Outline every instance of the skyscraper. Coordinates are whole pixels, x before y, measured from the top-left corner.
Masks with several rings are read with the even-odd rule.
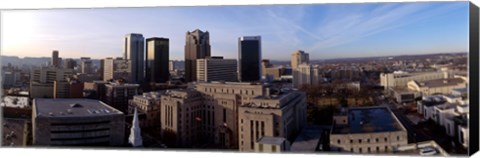
[[[90,57],[81,57],[81,63],[80,67],[81,69],[81,73],[88,74],[92,74],[93,72],[93,64]]]
[[[103,81],[114,80],[123,79],[127,81],[128,82],[130,82],[131,76],[131,61],[120,58],[106,58],[104,60]]]
[[[66,58],[68,59],[65,59],[64,64],[64,68],[70,69],[74,69],[77,64],[75,60],[70,58]]]
[[[168,81],[169,79],[169,39],[167,38],[161,38],[153,37],[155,38],[150,38],[146,39],[146,64],[145,71],[146,69],[145,77],[145,81],[149,83],[151,82],[158,83],[164,83]]]
[[[60,65],[59,54],[58,50],[53,50],[52,54],[51,63],[54,67],[59,67]]]
[[[198,29],[197,29],[192,32],[187,32],[186,34],[185,55],[185,78],[186,82],[189,82],[196,81],[196,60],[199,59],[204,59],[205,57],[209,57],[211,54],[210,50],[209,37],[209,33],[208,31],[204,32]]]
[[[124,59],[129,60],[130,60],[132,65],[131,68],[132,78],[129,80],[134,83],[142,83],[144,76],[144,38],[142,34],[130,33],[132,34],[127,34],[124,39]]]
[[[239,81],[244,82],[252,82],[259,81],[261,78],[261,37],[259,36],[246,36],[238,38],[238,73]]]
[[[296,69],[299,65],[304,63],[308,64],[309,62],[309,54],[304,52],[305,51],[300,50],[296,50],[298,51],[293,52],[291,56],[291,64],[292,70]]]

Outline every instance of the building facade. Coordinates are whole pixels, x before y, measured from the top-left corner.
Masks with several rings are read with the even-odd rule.
[[[293,91],[288,92],[281,92],[284,94],[279,94],[271,95],[267,93],[261,96],[257,96],[249,102],[239,107],[239,133],[238,137],[239,141],[239,147],[240,151],[255,151],[255,143],[262,143],[261,139],[267,139],[270,137],[283,138],[292,142],[293,142],[298,134],[304,126],[306,122],[306,98],[304,92]],[[290,147],[290,144],[286,145]],[[278,149],[279,152],[282,149]]]
[[[400,146],[404,146],[408,144],[407,131],[405,128],[388,107],[380,106],[375,106],[373,107],[360,107],[344,109],[339,113],[334,115],[334,119],[333,126],[330,133],[330,145],[331,151],[359,153],[387,153],[391,152],[396,148]]]
[[[386,90],[393,87],[406,87],[408,83],[409,82],[413,80],[418,81],[422,81],[433,80],[438,79],[449,78],[452,76],[447,72],[440,71],[436,72],[419,72],[413,73],[403,72],[385,73],[381,73],[380,76],[380,85],[384,87]]]
[[[407,83],[409,84],[407,85],[409,89],[414,91],[419,92],[423,95],[427,96],[437,94],[449,94],[455,89],[466,88],[467,84],[465,80],[461,78],[448,78],[444,79],[438,79],[423,81],[418,81],[414,80]]]
[[[144,58],[145,54],[144,49],[145,44],[144,40],[145,40],[142,34],[133,33],[125,35],[124,40],[124,59],[129,60],[130,60],[131,76],[131,77],[128,82],[137,83],[143,83],[144,77],[144,65]]]
[[[261,80],[262,73],[261,70],[262,51],[261,50],[261,36],[246,36],[238,38],[238,77],[240,82],[256,82]]]
[[[105,84],[105,100],[107,104],[126,114],[128,113],[128,104],[129,100],[133,98],[133,96],[137,95],[138,94],[139,84],[130,84],[119,82],[112,82],[108,84]]]
[[[71,69],[67,69],[48,67],[43,67],[39,68],[34,68],[31,73],[30,84],[30,97],[33,98],[52,98],[54,95],[54,82],[56,81],[60,82],[65,81],[69,78],[73,76],[73,70]]]
[[[114,58],[116,59],[111,58],[107,58],[105,59],[104,60],[104,65],[103,80],[105,81],[123,79],[127,82],[132,82],[132,75],[131,70],[132,72],[131,65],[131,61],[120,58]]]
[[[168,81],[169,79],[169,39],[167,38],[158,38],[154,37],[156,38],[150,38],[146,39],[146,52],[145,81],[149,83],[151,82],[156,83],[164,83]]]
[[[33,145],[38,146],[120,146],[124,144],[125,124],[124,125],[125,117],[123,113],[98,100],[86,99],[48,99],[38,98],[33,101],[32,125],[33,127]]]
[[[283,137],[287,139],[293,138],[305,121],[306,109],[305,94],[297,91],[281,92],[270,95],[270,90],[261,84],[250,83],[226,82],[211,82],[207,83],[197,83],[184,90],[171,90],[161,97],[161,117],[163,137],[173,138],[173,136],[184,136],[170,141],[175,143],[179,146],[194,146],[192,143],[209,144],[215,145],[217,148],[230,149],[239,149],[242,151],[254,151],[254,146],[242,147],[248,144],[255,144],[256,140],[252,142],[248,134],[250,130],[255,130],[255,133],[261,133],[260,129],[254,129],[247,125],[247,121],[253,121],[259,123],[264,120],[264,129],[270,131],[270,133],[263,131],[262,136],[275,136]],[[252,105],[268,105],[272,108],[263,108]],[[273,132],[277,130],[277,135]]]
[[[211,57],[209,58],[201,59],[197,59],[197,81],[200,82],[221,81],[232,82],[236,82],[237,80],[237,61],[234,59],[223,59],[223,57]]]
[[[161,122],[160,117],[161,93],[162,94],[164,93],[162,92],[146,92],[148,93],[144,93],[141,95],[135,95],[132,100],[129,100],[129,107],[128,113],[132,113],[136,107],[139,112],[140,113],[144,113],[146,114],[146,118],[145,120],[140,122],[140,125],[142,128],[147,127],[160,127]]]
[[[305,51],[299,50],[296,51],[291,54],[291,67],[292,69],[296,69],[300,64],[307,64],[311,63],[309,61],[309,54],[304,52]]]
[[[61,61],[59,58],[59,52],[56,50],[55,49],[52,53],[51,63],[53,67],[58,67],[56,68],[60,67]]]
[[[300,88],[304,85],[318,85],[321,79],[319,66],[315,65],[305,64],[301,64],[294,70],[293,71],[293,77],[292,81],[294,89],[295,88]]]
[[[209,32],[207,31],[204,32],[198,29],[197,29],[192,32],[187,31],[186,35],[185,54],[185,81],[188,82],[197,81],[196,77],[197,77],[196,73],[197,67],[196,69],[197,64],[196,63],[197,59],[202,59],[211,56],[211,49],[209,39]]]

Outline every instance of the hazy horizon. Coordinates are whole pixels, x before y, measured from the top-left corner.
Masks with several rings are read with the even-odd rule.
[[[156,37],[170,38],[170,60],[184,60],[185,32],[197,29],[209,32],[213,56],[223,56],[227,58],[237,58],[237,38],[241,36],[262,35],[262,48],[263,58],[274,60],[289,60],[292,52],[296,50],[305,50],[313,60],[321,60],[339,58],[355,58],[384,56],[468,52],[468,2],[423,2],[407,3],[331,4],[272,5],[231,6],[173,7],[69,9],[29,10],[18,10],[2,11],[1,37],[2,55],[24,57],[50,57],[52,50],[58,50],[61,58],[71,58],[90,57],[97,59],[108,57],[123,57],[123,37],[129,33],[142,33],[145,38]]]

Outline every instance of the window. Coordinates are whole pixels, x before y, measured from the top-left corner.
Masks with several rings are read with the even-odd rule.
[[[352,148],[351,147],[350,152],[354,152],[354,149]]]
[[[362,153],[362,148],[359,148],[359,153]]]
[[[224,107],[223,112],[223,122],[226,122],[226,109]]]
[[[341,144],[341,140],[339,140],[341,139],[337,140],[337,144]]]
[[[378,141],[379,143],[379,139],[378,138],[375,139],[377,143]]]
[[[274,144],[272,147],[272,151],[275,152],[277,151],[276,146]]]
[[[387,138],[386,136],[384,139],[386,143],[388,139]]]
[[[369,146],[367,149],[368,153],[372,152],[371,151],[371,148]]]
[[[399,138],[401,137],[397,136],[397,141],[401,139]]]
[[[388,149],[388,146],[385,146],[385,151],[389,150]]]
[[[370,139],[367,139],[367,142],[370,143]]]
[[[351,138],[350,143],[353,143],[353,140]]]
[[[376,149],[377,153],[379,151],[379,147],[377,145]]]
[[[357,142],[362,143],[362,139],[358,139],[360,140]]]

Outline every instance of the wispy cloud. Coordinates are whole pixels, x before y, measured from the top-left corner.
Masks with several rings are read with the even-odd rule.
[[[422,20],[447,13],[452,10],[464,6],[463,4],[458,4],[446,5],[432,8],[428,3],[421,4],[415,3],[411,3],[407,4],[387,4],[376,7],[367,15],[365,10],[358,12],[349,12],[348,15],[344,15],[335,20],[327,17],[326,19],[332,19],[333,21],[326,25],[320,26],[317,32],[328,35],[324,40],[320,40],[308,49],[311,51],[320,51],[327,48],[339,46],[363,39],[367,37],[387,31],[397,29],[412,23],[418,22]]]

